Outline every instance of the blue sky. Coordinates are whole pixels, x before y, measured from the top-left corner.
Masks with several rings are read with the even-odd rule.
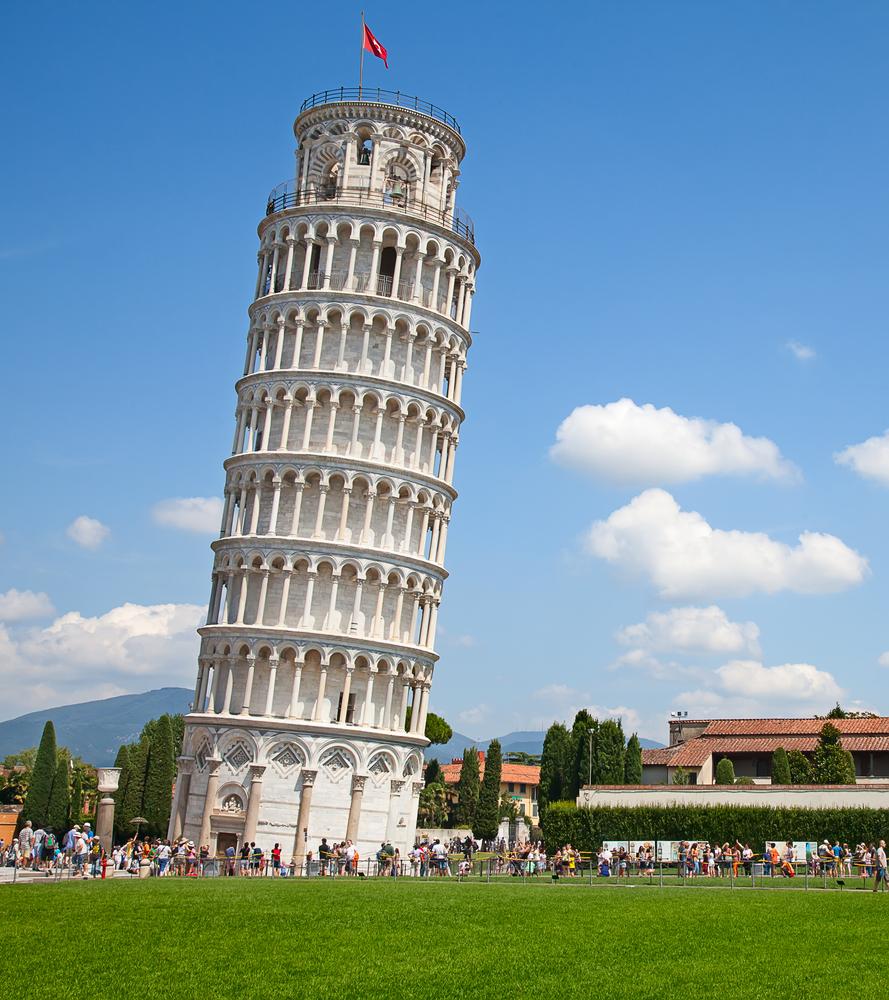
[[[585,705],[616,712],[643,735],[662,739],[669,710],[712,716],[823,711],[837,699],[886,712],[886,602],[889,597],[887,354],[887,9],[884,4],[644,2],[567,5],[542,19],[539,5],[451,5],[368,9],[368,22],[390,53],[390,71],[368,56],[365,82],[420,95],[454,113],[469,144],[458,201],[474,218],[481,255],[456,483],[461,494],[452,524],[433,707],[471,736],[544,725]],[[0,279],[3,300],[6,481],[0,515],[0,675],[5,676],[4,714],[168,683],[193,684],[197,645],[192,628],[209,593],[210,535],[159,524],[155,506],[166,499],[220,496],[255,271],[256,229],[269,190],[292,172],[292,123],[304,96],[357,80],[358,8],[332,2],[318,18],[301,9],[220,3],[11,7],[3,40]],[[586,406],[562,432],[571,439],[559,458],[549,453],[563,420]]]

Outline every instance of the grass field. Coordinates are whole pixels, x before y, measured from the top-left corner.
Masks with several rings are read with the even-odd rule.
[[[6,930],[0,979],[4,996],[33,1000],[45,998],[165,998],[416,998],[424,1000],[527,997],[684,998],[829,1000],[883,998],[889,995],[889,971],[884,936],[889,916],[889,894],[722,890],[552,884],[417,883],[412,880],[119,880],[22,885],[0,888],[0,906]]]

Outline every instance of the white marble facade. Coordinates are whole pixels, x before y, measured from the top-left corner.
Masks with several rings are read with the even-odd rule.
[[[209,616],[203,628],[193,710],[187,719],[170,830],[218,850],[246,839],[300,859],[321,840],[354,839],[365,858],[386,838],[404,851],[413,843],[422,773],[423,734],[435,661],[435,636],[451,510],[471,309],[479,260],[471,221],[454,206],[464,147],[456,122],[441,110],[402,95],[333,91],[308,100],[293,126],[298,144],[295,178],[272,191],[260,229],[259,270],[247,334],[244,372],[237,382],[234,445],[226,464],[225,502],[220,537],[215,542]]]

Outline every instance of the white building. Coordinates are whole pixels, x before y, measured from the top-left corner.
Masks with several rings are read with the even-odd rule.
[[[456,492],[452,486],[478,256],[471,222],[454,207],[464,145],[456,120],[433,105],[403,95],[367,89],[319,93],[305,102],[293,128],[298,142],[295,178],[272,191],[260,227],[259,269],[237,399],[232,455],[226,461],[225,503],[220,538],[214,542],[213,580],[207,624],[203,628],[193,711],[187,716],[170,830],[217,850],[249,840],[300,859],[321,840],[352,838],[365,858],[386,838],[403,851],[413,843],[422,776],[423,734],[436,655],[434,647],[449,521]]]

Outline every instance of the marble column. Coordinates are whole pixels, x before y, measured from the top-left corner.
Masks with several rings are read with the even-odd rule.
[[[293,848],[293,857],[299,872],[304,863],[307,848],[308,828],[313,788],[318,771],[303,769],[301,773],[301,786],[299,806]]]
[[[266,769],[265,765],[252,764],[249,769],[251,780],[244,827],[243,842],[248,843],[255,839],[258,819],[262,796],[262,786],[264,773]]]
[[[207,763],[209,774],[198,841],[198,848],[205,845],[211,846],[211,817],[216,805],[216,799],[218,790],[219,778],[218,772],[223,760],[219,758],[208,758]]]
[[[356,843],[358,836],[358,831],[363,793],[367,776],[353,775],[351,787],[351,799],[346,831],[346,839]]]
[[[174,841],[182,835],[187,814],[188,802],[191,780],[194,764],[194,757],[179,756],[177,760],[178,768],[174,800],[171,812],[171,818],[168,833],[168,839]]]

